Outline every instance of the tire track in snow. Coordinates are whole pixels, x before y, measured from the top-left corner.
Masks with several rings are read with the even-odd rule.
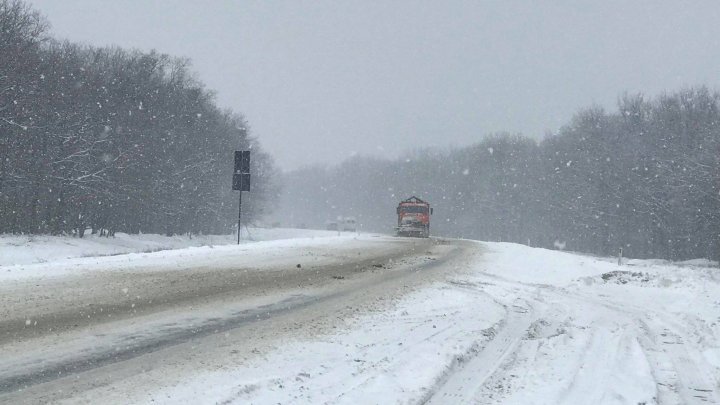
[[[617,370],[621,370],[627,367],[633,350],[640,354],[641,349],[632,331],[620,326],[612,329],[602,328],[593,328],[589,330],[589,339],[583,350],[570,384],[560,395],[558,403],[567,404],[577,404],[582,403],[599,404],[622,400],[628,401],[613,390],[612,374]]]
[[[718,395],[712,381],[711,367],[703,358],[673,326],[671,321],[662,318],[664,314],[657,313],[642,307],[623,302],[615,302],[585,294],[556,291],[556,293],[575,300],[598,305],[628,319],[632,323],[636,338],[646,358],[650,364],[657,391],[657,400],[659,404],[699,404],[718,403]]]
[[[704,362],[699,353],[689,354],[690,349],[680,337],[669,332],[668,326],[652,328],[646,325],[641,331],[642,320],[660,316],[648,312],[646,308],[620,303],[551,286],[511,281],[495,275],[487,278],[507,293],[508,286],[514,295],[533,299],[532,292],[548,294],[554,301],[596,305],[620,316],[629,331],[610,335],[617,349],[613,353],[635,344],[639,354],[648,360],[658,391],[657,399],[659,404],[696,404],[717,403],[716,395],[709,377],[710,370],[700,366]],[[523,337],[523,332],[531,324],[529,319],[525,328],[518,328],[517,323],[505,327],[495,340],[489,344],[469,364],[461,364],[459,370],[448,372],[446,379],[425,403],[477,403],[482,400],[479,396],[483,387],[497,375],[501,366],[517,348]],[[588,400],[589,396],[600,402],[608,399],[604,395],[612,393],[602,388],[605,384],[599,383],[578,370],[572,382],[557,399],[566,403]],[[586,355],[594,356],[590,364],[603,364],[613,356],[605,350],[605,343],[600,344],[596,335],[594,330]],[[658,334],[665,337],[675,336],[666,345],[677,346],[670,349],[660,348],[650,338]],[[487,364],[474,366],[469,365],[481,361]],[[512,315],[509,311],[508,324],[513,321]],[[622,369],[621,359],[614,359]],[[600,377],[606,376],[607,369]]]
[[[642,319],[638,321],[641,329],[645,333],[641,343],[646,353],[654,364],[653,371],[658,386],[659,404],[673,404],[677,403],[690,404],[718,404],[716,389],[710,379],[710,371],[700,355],[691,353],[685,343],[685,339],[657,318],[651,318],[646,321]]]
[[[718,403],[719,397],[712,379],[711,367],[703,358],[677,330],[668,319],[662,319],[664,314],[656,313],[645,308],[625,303],[618,303],[578,294],[568,294],[569,297],[590,301],[631,319],[637,329],[637,339],[646,357],[651,365],[651,371],[657,387],[657,400],[659,404],[697,404]]]
[[[376,373],[359,379],[359,382],[353,382],[351,386],[345,388],[329,403],[352,403],[348,398],[350,393],[356,392],[372,392],[372,385],[385,375],[392,375],[396,373],[398,368],[405,366],[405,361],[400,358],[404,356],[413,356],[425,344],[431,342],[444,342],[456,340],[456,337],[467,334],[466,330],[449,327],[440,329],[436,332],[408,343],[403,344],[402,348],[386,356],[379,364],[371,365]],[[476,341],[460,356],[456,357],[450,365],[450,369],[457,367],[458,363],[477,354],[480,350],[481,345],[486,343],[493,338],[497,331],[505,325],[506,319],[503,320],[481,331],[484,338],[480,341]],[[504,308],[508,307],[478,288],[476,283],[458,282],[450,279],[450,288],[460,289],[464,292],[468,292],[474,295],[479,295]],[[422,401],[428,401],[425,396]]]
[[[421,403],[426,404],[446,404],[450,403],[457,404],[476,403],[476,395],[485,383],[500,367],[515,350],[531,324],[534,313],[532,306],[526,301],[517,299],[510,306],[506,306],[507,316],[503,325],[493,339],[474,356],[463,362],[457,363],[446,372],[444,377],[439,382],[439,386],[431,392],[431,396]]]

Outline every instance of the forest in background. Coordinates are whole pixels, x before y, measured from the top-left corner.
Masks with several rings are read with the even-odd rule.
[[[414,195],[431,202],[435,212],[431,224],[432,234],[483,240],[514,242],[549,248],[560,248],[603,255],[616,255],[621,247],[629,257],[680,260],[698,258],[720,259],[720,94],[702,86],[661,95],[653,99],[638,95],[624,95],[619,99],[617,111],[609,112],[597,107],[582,110],[563,128],[539,142],[517,134],[494,134],[471,146],[444,151],[432,150],[415,151],[395,160],[355,157],[334,167],[308,167],[285,174],[281,208],[275,216],[278,222],[295,226],[321,227],[338,216],[355,216],[364,231],[391,232],[396,224],[395,208],[400,200]]]
[[[612,113],[597,107],[581,110],[567,125],[539,142],[518,134],[478,135],[479,143],[464,148],[417,150],[393,160],[357,156],[335,167],[309,167],[284,174],[281,206],[271,218],[283,225],[321,228],[338,216],[355,216],[364,231],[393,232],[396,204],[413,194],[430,202],[436,210],[431,226],[434,234],[486,240],[507,241],[614,256],[621,246],[629,256],[675,259],[720,258],[720,95],[704,86],[647,98],[642,95],[623,95]],[[102,233],[228,233],[236,221],[237,192],[230,191],[233,149],[252,149],[253,190],[244,201],[245,219],[250,223],[270,213],[277,203],[279,174],[270,156],[262,151],[241,115],[218,108],[211,93],[192,74],[188,60],[154,52],[94,47],[52,40],[44,17],[20,0],[0,0],[0,233],[41,233],[82,235],[86,229]]]
[[[229,233],[237,219],[237,193],[231,190],[233,150],[252,149],[253,192],[243,203],[245,221],[252,221],[270,210],[278,191],[274,181],[276,169],[270,156],[262,151],[242,116],[219,108],[215,103],[213,93],[194,77],[188,60],[158,53],[114,48],[99,48],[53,40],[48,34],[48,24],[40,13],[19,0],[0,0],[0,233],[39,233],[83,235],[86,229],[110,235],[117,231],[172,234],[193,233]]]

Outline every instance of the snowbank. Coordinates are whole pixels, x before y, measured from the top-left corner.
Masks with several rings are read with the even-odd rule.
[[[123,233],[119,233],[110,238],[94,235],[87,235],[82,238],[78,238],[66,236],[28,235],[0,235],[0,266],[17,265],[52,262],[62,259],[109,256],[132,253],[144,253],[165,250],[204,246],[226,245],[236,243],[236,235],[214,235],[176,236],[170,237],[154,234],[145,234],[131,235]],[[318,230],[288,229],[282,228],[273,229],[251,228],[244,232],[242,243],[297,238],[304,238],[338,236],[337,232]]]

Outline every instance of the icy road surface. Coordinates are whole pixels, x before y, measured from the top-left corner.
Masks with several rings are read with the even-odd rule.
[[[264,242],[251,245],[191,249],[39,264],[12,276],[6,274],[0,288],[0,401],[11,403],[65,402],[70,403],[368,403],[655,404],[717,404],[720,372],[720,273],[717,264],[699,261],[675,264],[651,261],[630,261],[620,266],[613,260],[500,243],[363,236]]]

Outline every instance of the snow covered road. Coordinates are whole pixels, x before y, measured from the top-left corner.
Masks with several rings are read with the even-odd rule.
[[[106,369],[112,372],[146,362],[147,354],[160,351],[182,357],[185,351],[177,346],[226,333],[268,320],[270,338],[293,334],[289,330],[277,330],[276,320],[284,317],[295,322],[316,313],[326,318],[355,300],[362,304],[374,289],[396,288],[401,279],[436,263],[444,262],[457,247],[428,240],[390,238],[368,235],[266,242],[244,246],[230,246],[62,261],[52,265],[40,264],[37,269],[25,267],[15,278],[7,278],[0,288],[0,346],[1,353],[0,390],[12,400],[43,401],[56,400],[59,392],[49,387],[65,386],[70,379],[76,385],[79,373],[102,375]],[[409,284],[425,281],[424,277],[413,277]]]
[[[527,247],[513,244],[362,236],[286,242],[264,242],[253,246],[216,248],[210,255],[202,250],[154,253],[128,262],[124,256],[104,258],[102,276],[74,262],[58,272],[38,271],[39,277],[14,277],[2,285],[0,402],[134,403],[354,403],[667,404],[720,404],[720,270],[714,262],[675,263],[632,260],[620,266],[613,260]],[[93,302],[92,312],[79,304]]]

